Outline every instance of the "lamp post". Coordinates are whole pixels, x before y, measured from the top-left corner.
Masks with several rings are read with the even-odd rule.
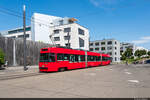
[[[24,36],[24,70],[25,72],[28,68],[26,66],[26,27],[25,14],[25,5],[23,5],[23,24]]]

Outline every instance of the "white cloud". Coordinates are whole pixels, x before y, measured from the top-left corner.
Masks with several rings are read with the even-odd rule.
[[[133,41],[132,42],[132,43],[139,44],[143,44],[149,42],[148,40],[135,40]]]
[[[148,37],[143,37],[140,39],[149,40],[150,40],[150,36],[146,36]]]
[[[142,37],[138,40],[133,40],[132,43],[137,44],[142,44],[149,43],[150,41],[150,36],[144,36],[146,37]]]
[[[94,6],[99,7],[103,7],[101,8],[107,7],[111,7],[109,6],[115,5],[122,1],[125,1],[123,0],[89,0]]]

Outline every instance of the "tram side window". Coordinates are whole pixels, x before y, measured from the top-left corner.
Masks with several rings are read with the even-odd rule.
[[[75,55],[75,62],[79,62],[79,55]]]
[[[40,56],[40,62],[49,62],[48,53],[41,53]]]
[[[92,56],[87,56],[87,60],[90,61],[90,57]]]
[[[70,55],[70,60],[71,62],[75,62],[75,55]]]
[[[96,61],[100,61],[100,56],[96,56]]]
[[[49,56],[49,62],[55,62],[55,54],[54,53],[50,53]]]
[[[91,59],[89,60],[94,61],[94,56],[91,56]]]
[[[96,61],[96,56],[88,56],[88,61]]]
[[[106,57],[108,58],[106,59],[111,61],[111,57]]]
[[[64,54],[64,60],[69,60],[69,54]]]
[[[65,60],[62,58],[64,58],[63,54],[57,54],[57,60],[61,61]]]
[[[91,61],[96,61],[96,56],[91,56]]]
[[[78,55],[78,61],[81,62],[85,61],[85,56],[83,55]]]
[[[81,61],[85,61],[85,55],[80,55]]]
[[[102,61],[105,61],[105,57],[102,57]]]
[[[94,61],[96,61],[97,57],[98,56],[94,56]]]
[[[105,57],[105,61],[107,61],[107,57]]]

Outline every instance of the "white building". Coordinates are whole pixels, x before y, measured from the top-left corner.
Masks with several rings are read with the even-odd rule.
[[[132,43],[126,43],[122,42],[121,44],[120,42],[120,53],[121,53],[125,52],[127,48],[129,48],[133,50],[133,56],[135,52],[137,50],[144,50],[148,51],[148,49],[145,49],[147,48],[137,46]]]
[[[149,50],[143,47],[138,46],[137,45],[136,50],[146,50],[148,53]]]
[[[0,32],[0,34],[6,37],[15,38],[23,38],[24,37],[23,28],[21,27],[19,28],[13,29],[5,31]],[[31,28],[32,27],[28,26],[26,28],[26,36],[27,40],[31,40]]]
[[[52,16],[36,13],[34,13],[32,17],[31,27],[32,35],[32,40],[39,41],[41,41],[47,43],[54,44],[52,43],[62,46],[68,46],[68,42],[69,42],[69,46],[74,49],[80,49],[89,50],[89,33],[88,29],[74,22],[77,20],[73,18],[68,18],[66,17],[64,18]]]
[[[114,39],[104,39],[104,40],[90,41],[90,51],[94,51],[95,52],[109,54],[112,58],[112,62],[120,62],[120,42]]]
[[[133,54],[134,54],[136,50],[136,46],[132,43],[127,43],[124,42],[120,43],[120,53],[121,53],[125,52],[127,48],[129,48],[133,50]]]
[[[75,24],[76,19],[72,18],[65,17],[65,18],[53,16],[43,14],[35,13],[34,13],[31,19],[31,27],[29,26],[27,26],[26,31],[26,36],[28,40],[37,41],[46,43],[55,44],[62,46],[68,46],[68,42],[69,44],[69,46],[74,49],[80,49],[89,50],[89,33],[88,29],[76,23]],[[3,36],[8,37],[15,38],[19,38],[23,37],[23,28],[18,28],[10,30],[9,30],[2,32],[0,32]]]

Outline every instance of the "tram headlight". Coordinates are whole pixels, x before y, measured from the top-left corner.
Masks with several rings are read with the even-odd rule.
[[[45,67],[43,64],[42,67]]]

